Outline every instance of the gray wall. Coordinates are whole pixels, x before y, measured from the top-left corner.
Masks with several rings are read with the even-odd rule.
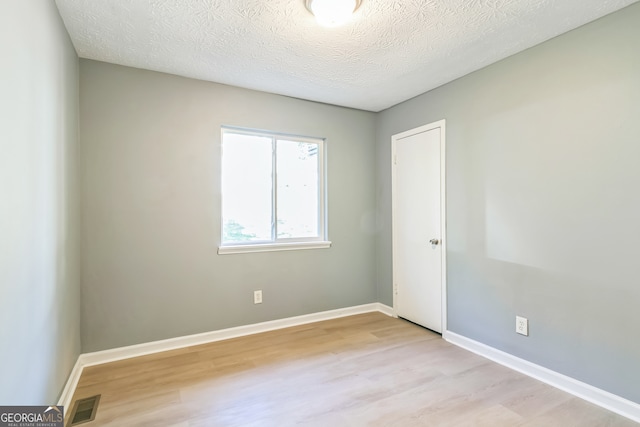
[[[81,59],[82,226],[82,352],[105,349],[372,302],[376,302],[375,265],[375,135],[374,114],[163,74]],[[327,138],[329,235],[334,245],[329,249],[226,255],[216,255],[220,237],[220,128],[223,124]],[[263,289],[264,304],[253,305],[254,289]]]
[[[393,134],[444,118],[447,122],[448,326],[450,330],[640,403],[640,341],[637,334],[640,323],[640,267],[638,245],[640,241],[640,92],[640,4],[637,4],[380,113],[377,125],[377,194],[381,231],[377,242],[378,290],[381,303],[392,303],[390,173],[390,141]],[[516,314],[530,318],[530,337],[518,336],[514,331]]]
[[[78,61],[53,1],[8,0],[0,3],[0,140],[0,404],[55,404],[80,351],[80,332],[77,227],[76,155],[78,120]]]

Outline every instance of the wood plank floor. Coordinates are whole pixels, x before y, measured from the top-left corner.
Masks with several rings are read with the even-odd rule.
[[[315,426],[330,427],[353,426],[564,426],[634,426],[638,424],[530,378],[445,342],[440,336],[403,320],[391,318],[379,313],[369,313],[130,359],[87,368],[83,372],[73,399],[102,394],[95,421],[82,425],[88,427],[101,426]]]

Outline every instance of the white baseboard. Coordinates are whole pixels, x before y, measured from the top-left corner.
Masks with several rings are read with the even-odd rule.
[[[394,313],[394,309],[391,307],[381,303],[377,303],[377,311],[378,311],[390,317],[397,317]]]
[[[634,402],[551,370],[465,337],[446,330],[443,337],[446,341],[531,377],[618,414],[640,423],[640,404]]]
[[[70,373],[64,388],[59,398],[57,405],[61,405],[65,407],[65,408],[69,408],[71,401],[79,380],[82,372],[83,366],[79,356],[71,372]]]
[[[79,355],[83,366],[89,366],[99,364],[171,350],[245,336],[300,325],[359,314],[378,311],[386,313],[385,305],[378,303],[362,305],[327,311],[264,322],[180,337],[95,352]]]
[[[389,316],[393,316],[393,308],[380,303],[372,303],[362,305],[321,312],[264,322],[186,336],[128,346],[90,353],[81,354],[78,359],[69,377],[59,400],[58,405],[69,406],[84,367],[106,363],[135,357],[224,340],[275,330],[317,322],[371,312],[380,312]]]

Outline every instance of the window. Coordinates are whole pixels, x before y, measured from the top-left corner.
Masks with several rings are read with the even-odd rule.
[[[245,130],[224,127],[222,131],[222,240],[219,254],[243,252],[317,248],[331,246],[326,239],[325,192],[324,179],[324,140],[318,139]]]

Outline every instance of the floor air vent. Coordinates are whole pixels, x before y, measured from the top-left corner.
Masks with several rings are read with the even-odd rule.
[[[97,410],[98,404],[100,399],[100,395],[99,395],[77,400],[74,405],[71,413],[70,420],[71,418],[70,426],[74,426],[88,422],[94,420]]]

